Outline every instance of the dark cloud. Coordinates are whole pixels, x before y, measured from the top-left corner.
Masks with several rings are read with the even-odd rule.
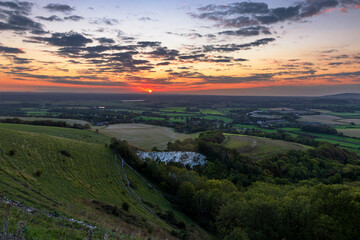
[[[31,11],[33,4],[34,3],[26,2],[12,2],[6,1],[8,2],[0,2],[0,7],[3,7],[11,9],[16,11],[15,13],[19,14],[28,15]]]
[[[52,21],[50,22],[57,21],[63,21],[63,19],[55,15],[53,15],[49,17],[38,16],[35,18],[46,21]]]
[[[70,16],[64,17],[64,20],[77,21],[79,21],[85,18],[82,17],[77,15],[72,15]]]
[[[251,27],[272,24],[284,21],[294,21],[320,14],[325,10],[337,7],[349,8],[358,6],[360,2],[359,0],[307,0],[295,3],[293,6],[285,7],[271,8],[265,3],[241,2],[224,5],[210,5],[199,8],[197,13],[189,13],[192,17],[196,18],[212,20],[218,23],[218,25],[225,27],[240,28],[238,31],[226,31],[221,33],[224,34],[230,35],[251,36],[258,35],[257,31],[252,31],[245,27]],[[263,33],[270,33],[267,31]]]
[[[68,5],[62,4],[48,4],[48,5],[44,7],[46,9],[50,11],[57,11],[59,12],[68,13],[74,10],[76,10]]]
[[[24,53],[24,51],[18,48],[14,48],[10,47],[0,46],[0,52],[3,53],[16,53],[14,54],[20,53]]]
[[[141,47],[157,47],[161,45],[161,42],[155,41],[140,41],[136,43]]]
[[[205,54],[197,54],[195,55],[183,55],[179,57],[181,60],[199,60],[197,59],[201,58],[205,57]]]
[[[40,41],[48,43],[51,45],[58,46],[75,46],[73,47],[80,46],[84,46],[88,43],[91,43],[92,41],[93,40],[89,39],[78,33],[72,32],[68,33],[56,33],[52,34],[52,37],[34,37],[34,39]]]
[[[31,11],[33,4],[26,2],[0,2],[0,7],[10,8],[12,10],[7,10],[0,8],[0,18],[4,21],[0,23],[0,30],[25,31],[30,31],[35,34],[44,34],[43,25],[39,23],[34,21],[27,16]]]
[[[219,34],[235,36],[257,36],[262,33],[263,34],[271,34],[270,29],[264,26],[257,26],[255,27],[249,27],[243,28],[239,30],[235,31],[227,31],[219,32]]]
[[[215,45],[209,45],[203,46],[203,51],[206,52],[216,52],[214,51],[221,52],[232,52],[240,50],[247,50],[251,48],[252,47],[269,44],[271,42],[276,40],[273,38],[264,38],[249,43],[241,44],[235,44]]]
[[[172,64],[169,62],[159,62],[161,63],[157,63],[156,65],[161,66],[166,66]]]
[[[174,35],[183,37],[187,37],[192,39],[199,38],[203,37],[204,36],[198,33],[179,33],[169,32],[165,32],[170,35]]]
[[[162,58],[166,61],[170,60],[174,60],[178,55],[179,57],[179,51],[175,50],[170,50],[166,47],[157,47],[156,49],[151,52],[147,53],[149,54],[156,58]]]
[[[116,42],[113,40],[114,39],[108,38],[102,37],[104,38],[97,38],[96,40],[100,41],[99,42],[99,43],[104,44],[112,44]]]

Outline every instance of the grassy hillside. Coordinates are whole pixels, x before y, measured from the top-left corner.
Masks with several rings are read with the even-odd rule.
[[[38,133],[59,137],[64,138],[77,140],[86,142],[93,143],[103,144],[110,143],[110,137],[105,136],[91,131],[69,128],[60,127],[44,126],[39,126],[19,124],[4,123],[0,123],[0,129],[2,128],[20,131]]]
[[[255,137],[243,135],[233,135],[227,134],[223,144],[225,147],[238,150],[241,154],[247,154],[255,159],[259,159],[268,156],[279,153],[283,153],[292,150],[305,150],[309,148],[309,147],[300,144],[278,140],[276,140],[265,138]]]
[[[40,131],[42,127],[37,129],[32,126],[24,126],[28,132],[11,130],[9,126],[1,125],[0,130],[0,192],[11,199],[19,201],[26,205],[52,212],[58,212],[62,216],[67,216],[86,221],[108,231],[112,230],[120,236],[126,235],[136,236],[140,238],[151,237],[157,239],[174,238],[169,232],[179,232],[179,229],[146,210],[138,201],[130,196],[122,180],[122,176],[119,159],[116,163],[114,154],[103,144],[88,143],[70,139],[29,132],[35,130]],[[181,214],[175,211],[165,199],[161,198],[162,203],[160,203],[158,193],[150,188],[143,188],[144,180],[127,168],[132,182],[136,182],[149,205],[157,207],[156,212],[173,211],[178,221],[184,221],[189,230],[197,232],[198,228],[194,229],[189,226],[192,222]],[[45,127],[44,131],[56,135],[70,130],[74,133],[78,131],[87,132],[83,130],[68,129],[62,128],[49,131],[50,127]],[[52,236],[40,231],[38,239],[52,239]],[[130,206],[128,211],[121,209],[125,202]]]

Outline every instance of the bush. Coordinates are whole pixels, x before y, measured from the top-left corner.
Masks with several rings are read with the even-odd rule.
[[[8,154],[10,156],[14,156],[16,152],[16,150],[10,150]]]
[[[127,202],[123,202],[122,205],[122,209],[126,211],[128,211],[130,206],[129,205]]]
[[[64,150],[61,150],[60,153],[65,156],[68,157],[72,156],[71,155],[71,154]]]
[[[42,171],[38,170],[35,172],[34,171],[34,176],[39,177],[42,175]]]

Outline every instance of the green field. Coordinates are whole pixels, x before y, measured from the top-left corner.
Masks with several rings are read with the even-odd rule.
[[[161,108],[160,111],[165,112],[172,112],[185,113],[186,111],[186,107],[170,107],[166,108]]]
[[[202,117],[205,119],[212,120],[225,121],[223,122],[228,123],[232,122],[232,119],[227,117],[222,116],[210,115],[206,115]]]
[[[169,231],[177,229],[152,214],[127,193],[125,186],[121,180],[120,160],[115,160],[114,153],[103,144],[88,143],[80,141],[43,134],[11,130],[0,127],[0,192],[11,199],[20,201],[26,205],[52,212],[57,212],[62,216],[69,217],[85,221],[98,226],[105,231],[111,229],[122,239],[126,238],[123,234],[144,239],[151,236],[156,239],[172,239]],[[164,212],[168,210],[173,211],[177,217],[188,225],[192,226],[193,222],[172,208],[171,204],[159,196],[157,192],[147,187],[143,179],[129,169],[126,170],[131,179],[139,188],[139,192],[151,206],[156,206],[156,211]],[[30,234],[36,237],[30,239],[59,239],[53,236],[54,232],[59,231],[56,224],[56,229],[40,229],[32,223],[28,225]],[[81,236],[79,240],[87,236],[87,229],[76,232]],[[125,202],[131,206],[128,211],[122,210],[121,206]],[[71,228],[63,230],[68,237],[71,233]],[[117,206],[116,210],[108,211],[109,206]],[[200,231],[196,226],[192,231]],[[51,228],[51,220],[48,227]],[[108,208],[100,207],[104,205]]]
[[[354,134],[359,133],[358,129],[349,129],[341,128],[343,129],[338,129],[339,133],[345,131],[347,134],[343,134],[346,136],[338,136],[334,135],[324,134],[305,132],[298,128],[284,128],[282,129],[286,131],[293,134],[304,134],[313,136],[317,141],[321,141],[328,142],[332,144],[336,144],[349,150],[358,153],[360,153],[360,139],[353,138],[349,135],[348,134]]]
[[[223,113],[217,110],[213,109],[200,109],[200,111],[202,114],[211,115],[224,115]]]
[[[116,124],[103,128],[99,128],[100,133],[108,136],[115,137],[121,140],[126,140],[131,144],[138,147],[146,150],[150,150],[154,147],[157,147],[159,149],[166,149],[168,142],[173,142],[178,139],[183,140],[183,139],[191,137],[191,135],[179,133],[176,133],[173,129],[164,127],[144,124]]]
[[[237,149],[240,153],[249,155],[251,157],[257,160],[266,157],[276,154],[280,153],[284,153],[291,150],[305,150],[310,148],[300,144],[278,140],[276,140],[265,138],[256,137],[244,135],[238,135],[226,134],[226,138],[223,143],[224,146],[231,149]]]

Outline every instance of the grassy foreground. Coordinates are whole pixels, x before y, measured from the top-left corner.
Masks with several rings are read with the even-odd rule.
[[[37,208],[69,218],[73,218],[84,221],[97,226],[104,232],[111,232],[117,238],[136,238],[143,239],[149,237],[153,239],[176,239],[171,232],[176,233],[179,229],[147,211],[134,199],[127,193],[126,188],[121,178],[113,153],[103,144],[80,141],[61,137],[29,132],[42,129],[54,135],[73,133],[73,138],[78,138],[79,131],[83,133],[97,134],[82,130],[47,127],[24,126],[28,132],[11,130],[9,126],[0,125],[0,193],[13,200],[21,201],[24,205]],[[191,232],[202,231],[195,227],[189,227],[194,223],[175,210],[171,206],[164,198],[157,202],[159,196],[153,189],[143,187],[144,181],[141,177],[127,169],[128,174],[133,182],[140,186],[141,194],[145,196],[149,205],[156,206],[158,212],[173,211],[179,221],[183,221]],[[43,217],[29,222],[28,239],[58,239],[58,224],[52,224]],[[31,222],[48,222],[49,229],[41,228],[42,224],[37,227],[31,223]],[[76,233],[81,240],[89,234],[86,229]],[[64,238],[68,238],[72,231],[63,230]],[[129,206],[129,209],[123,208],[124,204]]]

